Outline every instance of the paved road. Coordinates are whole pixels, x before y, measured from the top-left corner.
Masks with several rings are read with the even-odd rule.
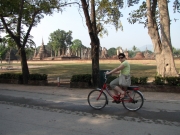
[[[19,135],[34,134],[41,135],[50,134],[57,135],[55,134],[66,135],[81,135],[79,134],[85,135],[94,134],[98,135],[121,134],[127,135],[131,134],[154,135],[170,135],[168,134],[179,135],[180,133],[180,94],[170,93],[162,93],[144,92],[145,102],[143,108],[137,112],[130,112],[124,109],[121,104],[114,104],[110,102],[103,110],[97,111],[90,108],[87,102],[87,96],[91,89],[72,89],[64,87],[33,86],[15,85],[0,84],[0,109],[1,107],[0,116],[0,135]]]

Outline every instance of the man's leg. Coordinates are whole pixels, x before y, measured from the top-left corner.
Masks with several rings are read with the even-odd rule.
[[[119,77],[110,82],[110,86],[113,90],[115,95],[118,95],[118,93],[124,94],[124,91],[118,86],[119,84]]]
[[[115,96],[116,95],[118,95],[118,92],[122,95],[126,94],[125,93],[119,86],[115,86],[114,89]],[[122,96],[121,95],[121,97],[122,97]]]

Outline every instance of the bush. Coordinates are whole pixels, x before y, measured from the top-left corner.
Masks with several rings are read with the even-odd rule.
[[[132,76],[131,77],[131,84],[139,84],[139,78]]]
[[[0,78],[3,79],[10,79],[21,80],[22,82],[23,78],[22,73],[2,73],[4,74],[0,74]],[[45,74],[29,74],[29,78],[27,79],[32,80],[47,80],[47,75]]]
[[[91,75],[89,74],[81,74],[77,75],[73,75],[71,79],[71,82],[86,82],[91,83]]]
[[[22,74],[20,73],[15,74],[17,73],[2,73],[4,74],[0,74],[0,78],[3,79],[13,79],[20,80],[18,79],[22,78]]]
[[[113,80],[117,78],[117,76],[108,76],[107,78],[107,82],[106,83],[108,84]]]
[[[147,84],[147,81],[148,77],[140,77],[139,80],[139,84]]]
[[[157,85],[164,85],[165,83],[165,78],[160,76],[155,76],[154,79],[155,77],[154,83]]]
[[[29,74],[29,78],[27,79],[32,80],[47,80],[47,75],[45,74]]]
[[[180,77],[166,77],[165,79],[167,83],[167,85],[171,85],[180,86]]]
[[[165,85],[166,84],[167,85],[180,86],[180,77],[167,77],[155,76],[154,84],[155,83],[157,85]]]
[[[11,79],[11,74],[9,73],[3,73],[5,74],[1,74],[0,77],[0,78],[5,79]]]

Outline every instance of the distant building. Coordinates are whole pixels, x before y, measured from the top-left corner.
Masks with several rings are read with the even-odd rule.
[[[132,59],[144,59],[145,57],[143,53],[141,52],[137,52],[134,58]]]
[[[38,54],[36,49],[35,48],[34,56],[33,60],[42,60],[47,57],[49,56],[45,47],[43,39],[42,40],[42,46],[41,44]]]

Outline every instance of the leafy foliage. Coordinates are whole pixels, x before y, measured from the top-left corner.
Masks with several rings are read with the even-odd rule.
[[[35,73],[37,74],[30,74],[28,78],[30,80],[47,80],[47,75],[45,74],[41,74]]]
[[[5,57],[5,55],[8,49],[1,41],[0,44],[0,59],[4,59]]]
[[[123,30],[122,23],[121,25],[120,17],[122,17],[123,16],[119,9],[123,7],[123,2],[124,4],[123,0],[98,0],[96,4],[96,5],[98,8],[96,10],[96,16],[97,26],[97,30],[100,36],[101,36],[102,38],[103,34],[108,34],[108,32],[104,26],[105,25],[110,24],[114,26],[116,30],[120,29]]]
[[[18,73],[2,73],[4,74],[0,74],[0,78],[3,79],[18,79],[16,80],[22,79],[22,74]]]
[[[139,80],[139,84],[147,84],[147,81],[148,77],[140,77]]]
[[[173,4],[174,10],[174,12],[178,11],[176,12],[180,13],[180,1],[179,0],[175,0]]]
[[[131,76],[131,84],[138,84],[139,82],[139,78],[137,77]]]
[[[108,76],[107,78],[107,82],[106,83],[108,84],[112,81],[118,77],[116,76]]]
[[[167,85],[171,85],[180,86],[180,77],[166,77],[165,79],[167,83]]]
[[[4,74],[0,74],[0,79],[9,79],[22,80],[22,74],[20,73],[2,73]],[[45,74],[30,74],[28,78],[28,80],[47,80],[47,75]]]
[[[66,48],[72,44],[72,31],[64,32],[66,31],[62,30],[59,29],[50,34],[49,38],[49,42],[48,45],[51,46],[52,46],[52,48],[56,53],[57,55],[57,51],[61,49],[64,51],[66,50]]]
[[[80,74],[78,75],[73,75],[71,79],[71,82],[86,82],[91,83],[91,78],[92,78],[90,74]]]
[[[72,51],[72,55],[73,53],[75,56],[76,52],[79,52],[77,51],[81,49],[79,48],[85,48],[85,46],[83,46],[81,40],[77,39],[75,39],[72,43],[71,47],[70,47]]]
[[[173,50],[173,55],[176,57],[180,57],[180,49],[177,49],[173,47],[172,46]]]
[[[67,3],[62,1],[56,0],[12,0],[1,0],[0,9],[0,32],[1,32],[5,30],[8,34],[13,40],[16,44],[19,52],[22,65],[23,81],[26,85],[28,83],[28,79],[29,71],[27,63],[25,48],[30,46],[33,45],[32,37],[30,34],[32,27],[37,26],[37,25],[44,16],[45,15],[50,15],[55,11],[53,10],[61,11],[61,7],[67,5]]]
[[[165,78],[160,76],[155,76],[154,79],[155,77],[154,82],[156,85],[164,85],[165,83]]]
[[[111,49],[107,49],[109,50],[107,51],[109,56],[112,57],[110,56],[116,55],[116,48],[109,48]]]

